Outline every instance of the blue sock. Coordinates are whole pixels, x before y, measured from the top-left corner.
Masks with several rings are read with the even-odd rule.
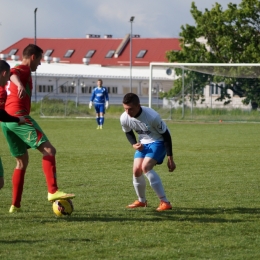
[[[104,123],[104,117],[100,117],[100,125],[103,125]]]

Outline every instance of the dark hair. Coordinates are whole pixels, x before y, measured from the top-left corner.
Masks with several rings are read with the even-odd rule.
[[[37,58],[41,56],[43,52],[43,50],[39,47],[38,46],[33,44],[29,44],[23,51],[23,56],[24,58],[28,58],[32,55],[35,55],[36,57]]]
[[[7,71],[11,70],[10,69],[10,65],[4,60],[0,60],[0,72]]]
[[[123,104],[128,104],[132,103],[132,104],[136,105],[140,104],[140,102],[139,98],[136,94],[132,93],[128,93],[124,96],[123,100]]]
[[[103,83],[102,79],[101,79],[96,80],[101,82],[101,84],[103,84]]]

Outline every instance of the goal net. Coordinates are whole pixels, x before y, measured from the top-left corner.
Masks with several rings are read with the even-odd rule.
[[[165,119],[221,120],[245,120],[260,121],[259,118],[258,106],[260,105],[260,64],[246,64],[196,63],[150,63],[149,93],[149,107],[155,108],[161,115]],[[153,77],[153,71],[160,67],[165,69],[165,73],[172,76],[173,80],[170,89],[159,95],[162,100],[162,106],[158,107],[153,102],[153,91],[155,84]]]

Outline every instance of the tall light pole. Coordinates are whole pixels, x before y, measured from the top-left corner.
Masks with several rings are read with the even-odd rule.
[[[130,39],[130,92],[132,92],[132,24],[134,20],[135,17],[133,15],[130,19],[131,26]]]
[[[34,43],[36,46],[36,16],[37,8],[35,8],[34,13],[34,28],[35,30]],[[37,104],[37,89],[36,91],[37,85],[37,79],[36,70],[35,72],[35,101]]]

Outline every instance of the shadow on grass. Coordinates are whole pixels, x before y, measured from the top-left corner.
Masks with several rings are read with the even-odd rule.
[[[160,212],[158,212],[153,209],[149,208],[129,209],[125,209],[124,211],[106,210],[100,210],[96,213],[90,212],[74,212],[71,216],[67,217],[58,218],[54,221],[79,222],[123,222],[136,221],[149,222],[170,221],[174,221],[178,222],[185,221],[197,223],[237,223],[253,221],[259,216],[260,212],[260,208],[246,208],[242,207],[230,208],[218,208],[174,208],[171,210]],[[47,220],[43,220],[42,218],[41,223],[50,222]]]

